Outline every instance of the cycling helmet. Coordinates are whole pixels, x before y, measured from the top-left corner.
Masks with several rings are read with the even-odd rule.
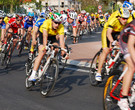
[[[86,14],[86,12],[87,11],[83,10],[82,9],[81,14]]]
[[[29,16],[34,17],[34,13],[33,12],[29,12],[28,15]]]
[[[62,20],[61,14],[56,12],[53,14],[52,13],[51,19],[57,22],[61,22]]]
[[[123,18],[129,18],[130,14],[129,10],[125,8],[121,7],[120,9],[119,7],[119,16]]]
[[[4,18],[4,13],[2,13],[4,12],[0,13],[0,18]]]
[[[125,1],[124,0],[123,7],[123,8],[127,8],[129,10],[133,10],[133,4],[129,2]]]
[[[10,19],[13,15],[9,13],[8,12],[7,17],[10,17]]]
[[[40,15],[40,17],[45,17],[45,12],[41,12]]]
[[[86,14],[88,17],[89,13],[89,12],[87,12]]]
[[[69,12],[68,17],[72,19],[76,19],[76,17],[77,17],[75,12]]]

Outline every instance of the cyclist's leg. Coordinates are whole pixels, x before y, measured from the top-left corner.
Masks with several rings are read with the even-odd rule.
[[[101,80],[101,75],[102,67],[106,58],[108,53],[109,53],[109,49],[107,45],[106,31],[108,31],[104,28],[102,32],[102,36],[101,34],[102,40],[102,46],[103,50],[100,56],[99,55],[99,59],[98,70],[96,76],[97,76],[96,79],[97,81],[101,81],[102,79]]]

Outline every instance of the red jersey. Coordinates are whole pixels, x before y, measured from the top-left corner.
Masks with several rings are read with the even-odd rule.
[[[22,28],[24,24],[23,24],[22,20],[21,23],[18,25],[17,26],[16,19],[17,18],[11,18],[8,23],[10,27],[11,29],[12,27],[13,32],[16,33],[17,33],[19,28]]]
[[[87,20],[87,16],[82,17],[80,13],[77,18],[78,19],[82,22],[86,21]]]

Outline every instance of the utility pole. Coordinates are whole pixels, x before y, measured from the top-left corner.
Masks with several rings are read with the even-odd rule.
[[[60,0],[58,0],[58,11],[60,14]]]

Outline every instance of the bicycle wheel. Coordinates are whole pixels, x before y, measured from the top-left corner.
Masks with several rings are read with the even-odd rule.
[[[30,81],[28,81],[28,79],[30,76],[31,75],[34,64],[35,59],[31,60],[28,58],[26,65],[25,63],[26,68],[26,72],[25,85],[26,89],[31,90],[31,88],[36,84],[34,82]]]
[[[57,80],[58,72],[58,68],[59,70],[58,65],[58,61],[56,59],[52,59],[49,64],[48,68],[47,69],[43,74],[41,78],[40,87],[40,91],[41,95],[45,97],[49,95],[53,89],[56,81]]]
[[[61,52],[58,53],[58,58],[59,64],[61,67],[60,71],[59,69],[59,74],[62,73],[62,72],[64,69],[66,65],[67,61],[67,59],[63,59],[62,55],[61,57]],[[65,48],[68,52],[69,50],[69,49],[67,45],[64,46],[67,48]]]
[[[113,87],[116,83],[119,77],[119,75],[113,75],[109,77],[104,88],[103,102],[104,110],[120,110],[120,109],[117,104],[117,100],[111,97],[110,94],[111,91]],[[122,84],[121,82],[117,87],[113,93],[114,96],[119,97],[120,92]]]
[[[89,75],[89,79],[92,86],[96,86],[98,83],[99,82],[95,80],[95,75],[97,71],[98,67],[98,62],[101,51],[100,49],[100,51],[96,53],[96,54],[92,60],[90,67]]]

